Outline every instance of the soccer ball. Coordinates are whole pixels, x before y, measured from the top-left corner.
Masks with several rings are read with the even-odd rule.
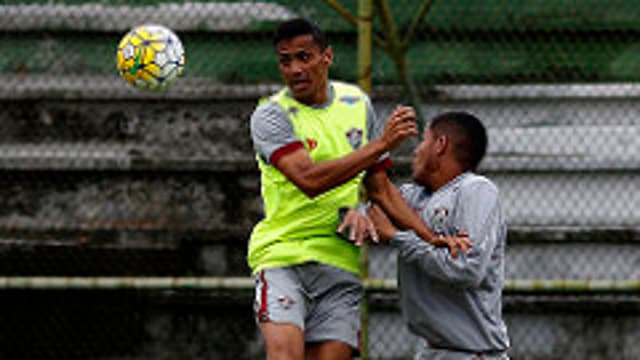
[[[138,88],[149,90],[162,90],[176,80],[184,71],[185,61],[184,49],[180,40],[171,30],[161,25],[146,24],[134,28],[123,37],[118,46],[116,57],[116,63],[119,74],[124,80]]]

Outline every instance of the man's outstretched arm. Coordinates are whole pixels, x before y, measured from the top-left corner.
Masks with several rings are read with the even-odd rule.
[[[393,112],[387,122],[382,136],[370,142],[361,148],[343,157],[335,159],[314,163],[306,150],[302,147],[279,158],[272,164],[277,168],[306,195],[312,198],[343,184],[377,163],[381,155],[395,148],[406,138],[417,134],[417,129],[414,121],[415,114],[412,108],[402,107]]]
[[[433,245],[438,246],[448,246],[453,257],[457,257],[459,247],[465,254],[472,245],[468,238],[464,237],[440,237],[435,235],[426,225],[419,216],[405,201],[395,186],[389,179],[385,172],[380,171],[371,173],[365,178],[365,185],[369,199],[379,205],[394,223],[394,224],[403,229],[413,230],[420,238]]]

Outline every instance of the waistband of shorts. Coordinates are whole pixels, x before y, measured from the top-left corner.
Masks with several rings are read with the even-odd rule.
[[[487,357],[499,357],[506,354],[507,350],[489,349],[491,350],[471,350],[448,347],[440,346],[435,346],[431,344],[426,343],[425,346],[426,348],[436,350],[440,350],[468,354],[477,356],[481,358],[486,356]]]

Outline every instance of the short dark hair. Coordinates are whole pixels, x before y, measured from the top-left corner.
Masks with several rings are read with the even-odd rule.
[[[447,112],[434,117],[428,127],[437,135],[447,135],[453,142],[454,147],[453,151],[456,159],[465,171],[475,171],[477,167],[484,157],[487,149],[488,139],[486,129],[480,120],[474,115],[464,112]]]
[[[280,23],[274,32],[272,40],[275,47],[280,41],[290,39],[297,36],[304,35],[311,35],[314,41],[320,48],[322,50],[326,49],[328,45],[326,34],[311,20],[304,18],[297,18]]]

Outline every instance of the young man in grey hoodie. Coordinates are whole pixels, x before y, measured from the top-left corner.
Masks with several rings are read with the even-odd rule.
[[[405,200],[438,236],[450,236],[467,235],[473,246],[470,251],[455,258],[445,249],[434,247],[410,230],[398,229],[376,205],[367,211],[381,240],[388,240],[398,251],[398,276],[402,311],[410,330],[421,339],[421,345],[414,359],[447,360],[508,359],[509,341],[505,324],[502,318],[502,289],[504,281],[504,263],[506,228],[497,187],[492,181],[473,172],[486,153],[487,136],[485,127],[474,115],[460,112],[448,112],[435,117],[424,132],[422,141],[415,150],[412,171],[413,182],[402,186],[400,192]]]

